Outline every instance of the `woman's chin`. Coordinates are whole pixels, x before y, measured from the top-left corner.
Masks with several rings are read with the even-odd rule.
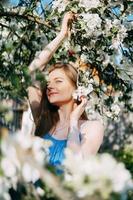
[[[61,106],[67,102],[64,100],[58,100],[60,99],[56,100],[58,99],[51,99],[53,98],[49,99],[49,102],[53,105],[57,106]]]
[[[61,105],[60,104],[60,102],[58,101],[53,100],[49,100],[50,104],[57,106]]]
[[[65,101],[61,100],[63,101],[49,101],[50,103],[51,104],[59,107],[63,105],[68,104],[71,102],[74,102],[70,100],[63,100]]]

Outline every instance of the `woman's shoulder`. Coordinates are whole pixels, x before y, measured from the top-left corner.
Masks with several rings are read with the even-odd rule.
[[[87,119],[89,120],[79,120],[79,126],[80,130],[85,129],[91,129],[89,128],[93,129],[91,128],[97,128],[95,129],[100,128],[104,129],[103,121],[99,119],[91,120]]]
[[[80,123],[80,129],[79,129],[81,134],[81,138],[83,135],[83,139],[84,137],[88,138],[89,141],[94,141],[94,137],[97,141],[101,141],[101,143],[102,143],[104,135],[104,127],[103,123],[99,120],[84,120],[83,122],[83,119]]]

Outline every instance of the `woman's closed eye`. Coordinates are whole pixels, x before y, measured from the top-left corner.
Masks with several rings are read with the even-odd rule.
[[[61,80],[57,80],[54,82],[59,83],[64,82]]]
[[[56,84],[57,82],[57,84],[63,82],[62,80],[55,80],[55,81],[52,85]],[[49,87],[50,87],[51,83],[52,82],[48,82],[46,86]]]

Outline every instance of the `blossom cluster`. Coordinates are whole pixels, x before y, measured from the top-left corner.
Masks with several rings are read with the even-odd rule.
[[[36,182],[39,178],[48,187],[52,189],[51,191],[56,192],[57,189],[59,197],[62,193],[58,191],[64,191],[64,196],[69,194],[72,197],[76,199],[82,199],[82,200],[94,198],[101,200],[111,199],[111,195],[115,194],[126,197],[126,195],[129,190],[133,190],[133,182],[131,178],[131,174],[129,172],[125,167],[123,163],[119,163],[109,154],[103,154],[95,156],[90,155],[86,158],[83,159],[80,155],[76,155],[71,152],[70,149],[66,148],[65,153],[65,158],[63,164],[63,169],[64,173],[60,180],[55,179],[51,173],[46,170],[46,166],[49,150],[50,142],[44,140],[40,138],[25,134],[19,132],[9,136],[5,131],[1,141],[1,161],[0,172],[1,170],[0,179],[0,198],[4,200],[10,200],[9,189],[14,189],[16,192],[17,190],[18,183],[23,185],[25,188],[30,186],[27,184],[32,184],[34,188],[34,194],[32,194],[32,199],[36,199],[36,195],[40,195],[37,197],[39,198],[43,197],[46,191],[44,187],[40,185],[34,187]],[[63,197],[60,199],[69,199]]]
[[[119,0],[116,4],[112,1],[107,2],[100,0],[76,0],[72,1],[68,0],[64,1],[54,0],[53,2],[51,19],[59,13],[62,17],[65,12],[70,11],[76,13],[77,19],[72,25],[71,33],[71,37],[66,40],[60,49],[59,54],[64,50],[69,52],[69,58],[65,59],[69,62],[74,56],[76,60],[79,60],[85,64],[90,64],[92,68],[96,68],[98,73],[95,75],[89,71],[90,69],[85,70],[83,74],[79,69],[79,79],[77,84],[78,88],[73,95],[75,99],[80,99],[80,96],[84,95],[87,96],[89,101],[97,102],[95,105],[88,103],[87,113],[94,113],[95,109],[102,115],[113,119],[117,119],[122,107],[119,98],[115,97],[115,93],[121,92],[121,99],[125,94],[125,89],[123,85],[115,86],[121,82],[130,82],[130,72],[131,59],[127,60],[127,58],[122,55],[122,48],[124,48],[124,41],[128,36],[128,31],[130,31],[132,27],[132,23],[128,23],[125,16],[122,15],[123,7]],[[114,101],[109,105],[104,104],[110,96]],[[112,72],[112,76],[108,75],[106,71],[110,71],[110,65]],[[114,10],[116,6],[119,13],[119,18]],[[122,63],[126,63],[125,64],[127,68],[124,70],[121,69],[125,67]],[[108,89],[111,84],[112,90]],[[81,67],[80,63],[77,69]],[[129,71],[129,73],[126,73],[126,70]],[[116,92],[114,88],[117,88]]]
[[[66,7],[69,3],[69,0],[56,0],[58,1],[54,1],[52,4],[52,8],[55,9],[57,9],[60,14],[62,12],[65,11]]]
[[[10,198],[9,193],[9,189],[12,188],[17,189],[17,185],[19,182],[24,183],[35,183],[40,177],[41,179],[41,171],[47,162],[49,149],[48,151],[48,149],[51,144],[47,141],[45,141],[42,139],[38,137],[34,137],[30,135],[23,134],[20,132],[17,133],[9,136],[5,135],[2,139],[1,144],[1,154],[2,154],[0,170],[1,170],[0,187],[0,197],[5,200],[11,199]]]
[[[118,90],[123,92],[123,100],[125,93],[127,96],[126,87],[130,87],[128,83],[129,83],[132,76],[131,74],[132,68],[132,44],[131,40],[132,22],[128,22],[127,18],[127,14],[131,12],[130,4],[128,7],[129,0],[127,3],[127,9],[124,11],[124,4],[120,1],[84,0],[53,0],[52,5],[46,8],[45,17],[47,26],[38,23],[39,17],[36,10],[32,10],[33,18],[30,16],[28,8],[24,7],[4,8],[5,13],[10,14],[15,12],[17,17],[19,15],[23,18],[16,17],[16,18],[1,17],[0,22],[0,34],[1,38],[0,45],[1,60],[0,81],[0,93],[2,97],[13,96],[19,96],[17,95],[25,96],[26,94],[25,90],[30,82],[27,72],[27,68],[34,56],[38,56],[43,47],[47,45],[55,36],[60,28],[61,21],[65,12],[70,11],[74,12],[78,18],[73,23],[71,29],[71,35],[58,50],[51,62],[65,61],[66,62],[73,61],[78,58],[84,62],[92,64],[92,67],[98,69],[100,82],[98,87],[94,77],[86,76],[79,81],[82,83],[77,86],[85,86],[85,95],[88,86],[94,90],[90,93],[90,89],[88,87],[88,98],[93,92],[99,93],[97,102],[103,102],[103,107],[105,108],[104,102],[107,98],[102,91],[108,90],[109,85],[111,85]],[[85,84],[89,81],[89,78],[94,79],[94,83],[90,83],[87,87]],[[108,112],[112,111],[111,107],[106,111]],[[117,7],[118,14],[114,11]],[[125,57],[121,54],[125,52]],[[25,20],[26,16],[28,21]],[[107,112],[108,116],[111,115]],[[110,117],[113,118],[114,114]],[[110,76],[110,70],[112,74]],[[111,70],[109,69],[111,65]]]
[[[100,155],[94,156],[90,156],[86,159],[83,160],[80,156],[74,156],[71,151],[67,149],[66,152],[66,158],[64,162],[65,172],[64,185],[69,189],[74,191],[78,198],[85,199],[97,198],[102,200],[107,199],[111,199],[111,194],[116,193],[120,195],[126,193],[128,189],[133,189],[133,183],[131,178],[131,174],[129,172],[125,167],[123,163],[119,163],[109,154],[105,153]]]
[[[79,2],[79,6],[82,7],[84,7],[86,11],[88,11],[93,8],[96,8],[101,5],[99,4],[102,3],[98,0],[92,0],[94,1],[88,0],[80,0]]]

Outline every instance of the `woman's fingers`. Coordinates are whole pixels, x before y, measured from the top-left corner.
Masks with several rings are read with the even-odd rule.
[[[66,36],[70,34],[71,27],[72,23],[75,19],[74,13],[70,12],[66,12],[68,13],[65,13],[62,23],[61,32],[66,35]]]
[[[77,105],[76,103],[75,109],[77,107],[80,109],[84,108],[83,109],[86,107],[88,101],[86,97],[85,96],[81,96],[83,97],[80,97],[81,101],[80,104]]]
[[[66,13],[65,12],[64,18],[69,19],[67,20],[72,20],[76,19],[76,15],[72,12],[70,11]]]
[[[81,98],[80,96],[81,102],[81,104],[80,105],[85,108],[87,104],[87,102],[88,102],[86,97],[82,96]]]
[[[69,12],[68,16],[69,14],[68,21],[68,26],[71,31],[73,21],[77,20],[76,19],[76,15],[74,13],[70,12]]]
[[[73,108],[74,111],[77,107],[78,106],[77,103],[74,103]]]
[[[78,106],[77,103],[74,103],[73,108],[73,112],[72,110],[71,117],[69,118],[73,119],[77,119],[78,120],[81,116],[84,111],[87,104],[87,98],[82,96],[81,98],[81,102]]]

